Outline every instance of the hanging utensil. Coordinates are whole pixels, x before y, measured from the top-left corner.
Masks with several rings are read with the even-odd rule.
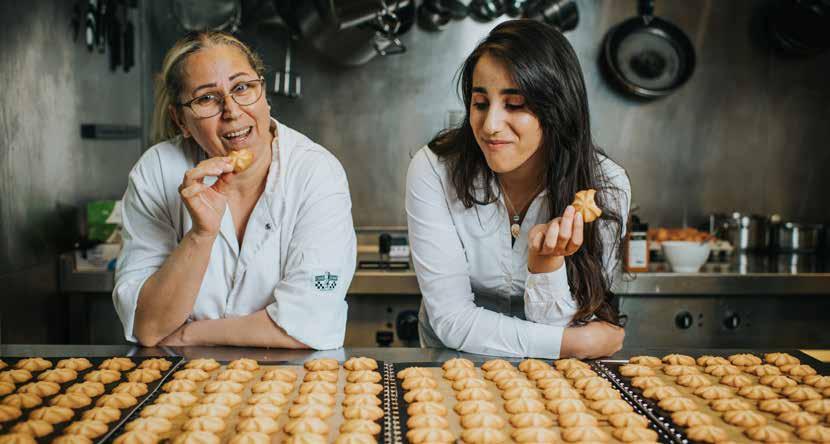
[[[376,30],[373,40],[373,45],[376,52],[383,56],[401,54],[406,51],[406,46],[398,39],[399,31],[402,23],[398,15],[403,9],[398,1],[394,10],[387,4],[385,0],[381,0],[381,4],[382,8],[377,12],[373,25]],[[414,5],[410,1],[408,5]]]
[[[85,14],[84,25],[85,43],[89,52],[93,52],[96,42],[96,31],[98,7],[97,0],[88,0]]]
[[[184,31],[197,31],[207,29],[225,31],[236,33],[241,23],[241,15],[242,11],[241,0],[172,0],[170,4],[172,15]]]
[[[468,6],[468,10],[471,17],[476,21],[482,23],[487,23],[497,18],[506,12],[506,6],[502,0],[472,0]]]
[[[575,29],[579,22],[579,12],[575,0],[542,0],[531,5],[527,5],[524,11],[524,18],[541,21],[555,27],[563,33]]]
[[[125,15],[126,6],[123,0],[116,0],[111,3],[109,11],[110,18],[108,19],[109,25],[107,28],[107,38],[110,54],[110,70],[115,71],[122,63],[123,36],[122,32],[123,28],[123,23],[122,19]]]
[[[123,43],[124,44],[123,59],[123,68],[124,72],[128,72],[135,64],[135,28],[128,15],[125,20]]]
[[[531,0],[506,0],[505,8],[505,12],[508,16],[512,18],[516,18],[521,16],[525,13],[525,9],[533,3]]]
[[[98,0],[98,6],[96,16],[96,45],[99,53],[103,53],[106,51],[107,37],[110,15],[110,9],[109,0]]]
[[[691,76],[695,67],[695,51],[691,42],[684,32],[671,23],[654,16],[654,0],[639,0],[639,16],[627,20],[612,28],[605,37],[601,59],[603,71],[609,81],[625,93],[639,98],[652,99],[667,95],[683,85]]]
[[[124,72],[128,72],[135,64],[135,51],[134,47],[135,43],[135,32],[134,25],[128,20],[125,26],[124,37],[124,53],[123,68]]]
[[[447,25],[451,20],[450,14],[441,12],[436,8],[434,6],[433,2],[426,1],[417,8],[417,24],[421,29],[432,32],[443,31]]]
[[[300,98],[302,90],[302,83],[300,75],[292,71],[291,63],[292,61],[292,39],[289,35],[285,40],[286,48],[284,63],[284,69],[275,73],[273,92],[278,95],[291,98]]]
[[[347,66],[358,66],[366,63],[379,54],[384,53],[389,55],[403,52],[404,47],[398,38],[404,28],[403,23],[395,24],[382,11],[387,8],[390,13],[395,15],[409,7],[414,7],[413,0],[387,0],[379,2],[355,2],[351,0],[333,0],[321,3],[303,2],[298,3],[295,17],[302,36],[315,49],[337,64]]]
[[[81,24],[81,7],[83,0],[76,0],[73,6],[72,14],[70,20],[70,28],[72,32],[73,42],[77,42],[78,38],[80,34]]]
[[[768,5],[766,11],[766,24],[768,36],[773,47],[785,55],[805,57],[815,56],[830,49],[830,1],[824,0],[811,0],[793,1],[777,0]]]
[[[462,20],[469,15],[469,11],[466,5],[465,5],[458,0],[429,0],[425,2],[431,9],[442,15],[448,16],[453,20]]]

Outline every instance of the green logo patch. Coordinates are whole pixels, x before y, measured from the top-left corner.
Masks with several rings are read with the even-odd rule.
[[[339,276],[326,272],[323,274],[315,275],[313,279],[313,283],[316,289],[322,291],[333,291],[337,286]]]

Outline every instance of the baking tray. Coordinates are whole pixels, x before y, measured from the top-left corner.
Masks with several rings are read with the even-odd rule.
[[[619,371],[620,366],[627,364],[628,360],[605,360],[596,362],[596,367],[604,372],[608,379],[618,387],[622,393],[626,394],[635,402],[642,406],[643,410],[657,421],[680,442],[693,442],[685,435],[685,428],[677,425],[671,420],[671,413],[660,408],[657,402],[643,396],[643,390],[630,385],[631,378],[622,376]],[[723,422],[721,414],[711,413],[723,423],[717,425],[726,430],[729,435],[730,441],[745,442],[754,442],[743,433],[739,427]],[[793,427],[773,419],[771,425],[791,433],[791,442],[798,443],[807,442],[798,438]],[[675,385],[682,393],[686,393],[690,389]],[[697,402],[705,401],[693,394],[689,395]],[[769,420],[775,417],[763,412],[758,411]],[[753,404],[758,402],[741,397],[743,401]],[[763,354],[751,353],[763,359]],[[823,367],[817,367],[820,374]],[[756,376],[748,375],[752,378],[757,380]],[[719,355],[725,358],[730,355]],[[698,356],[693,356],[696,360]],[[700,365],[695,366],[700,369]],[[708,409],[704,408],[704,412]]]
[[[648,418],[652,424],[654,429],[658,431],[658,434],[662,442],[681,444],[690,442],[680,431],[678,427],[671,421],[669,413],[664,411],[658,407],[650,400],[646,399],[638,389],[632,387],[625,382],[620,375],[618,370],[620,366],[627,364],[627,361],[595,361],[591,363],[592,368],[603,377],[611,382],[619,390],[623,397],[634,409]]]
[[[406,408],[406,404],[403,398],[405,391],[400,384],[403,382],[396,377],[397,372],[409,367],[417,367],[440,368],[444,362],[411,362],[407,363],[395,363],[391,375],[393,384],[389,385],[393,396],[396,396],[397,402],[399,407],[392,416],[392,427],[400,430],[399,436],[401,440],[395,442],[409,442],[405,437],[408,430],[406,424],[409,418]],[[666,444],[686,444],[688,443],[677,439],[677,437],[668,430],[664,428],[664,424],[652,416],[648,412],[644,407],[637,403],[621,389],[622,398],[634,409],[634,411],[643,415],[649,420],[649,427],[657,432],[659,442]],[[613,382],[600,367],[591,365],[600,376],[610,380]],[[483,362],[475,362],[477,370],[481,371],[481,366]],[[516,366],[519,362],[509,361]],[[509,437],[508,442],[514,442]],[[585,362],[593,364],[590,360]],[[550,359],[544,361],[550,363]],[[612,438],[612,442],[617,441]]]
[[[84,382],[84,376],[88,373],[97,369],[105,360],[116,357],[124,357],[129,359],[137,365],[133,369],[121,372],[121,378],[117,381],[104,385],[105,389],[104,393],[94,398],[90,405],[79,409],[74,409],[75,415],[68,421],[53,425],[54,429],[52,433],[36,440],[40,443],[47,443],[63,433],[64,429],[73,422],[81,419],[84,412],[95,407],[95,400],[106,394],[110,394],[115,387],[123,382],[127,382],[126,377],[127,373],[137,368],[144,361],[151,359],[166,359],[172,363],[170,369],[161,373],[162,377],[158,380],[148,384],[148,393],[137,398],[138,402],[135,406],[125,409],[121,409],[122,414],[120,419],[109,424],[108,432],[93,441],[101,444],[130,417],[143,406],[174,371],[184,362],[182,356],[119,356],[85,357],[93,366],[88,369],[79,372],[76,379],[59,385],[61,389],[57,394],[42,398],[44,403],[31,408],[21,408],[22,414],[18,419],[3,423],[3,431],[0,435],[10,432],[15,425],[28,419],[31,412],[41,407],[48,406],[51,398],[65,392],[68,387],[79,382]],[[28,357],[0,357],[9,366],[1,371],[13,369],[16,363]],[[58,362],[69,357],[41,357],[54,365],[47,370],[55,369]],[[29,382],[37,382],[37,376],[44,371],[32,372],[33,378],[25,383],[16,384],[16,389]]]
[[[384,413],[384,417],[380,421],[381,430],[377,437],[378,444],[397,443],[401,441],[395,441],[391,426],[391,410],[396,403],[390,395],[388,380],[390,376],[394,381],[394,372],[390,363],[379,361],[377,371],[382,375],[381,383],[385,388],[379,395]],[[302,378],[306,371],[303,368],[303,364],[292,363],[284,361],[256,361],[261,367],[260,371],[264,371],[269,367],[284,367],[299,368],[300,373],[295,387],[285,407],[287,412],[296,396],[296,391],[302,382]],[[140,417],[141,409],[137,409],[106,436],[103,442],[110,443],[118,436],[125,431],[124,426],[129,422]],[[343,394],[341,384],[346,378],[342,377],[338,384],[338,391],[336,395],[336,401],[334,415],[329,419],[335,419],[341,407]],[[211,377],[208,381],[213,380],[213,375],[225,369],[231,361],[227,360],[216,360],[222,367],[211,372]],[[151,404],[164,392],[159,389],[149,395],[145,405]],[[333,427],[328,435],[329,441],[333,442],[339,432],[338,427]],[[284,414],[277,418],[282,430]],[[259,381],[256,379],[244,384],[249,385]],[[340,362],[340,372],[346,372],[342,366],[343,362]],[[275,436],[283,433],[281,429]],[[240,406],[235,407],[234,411],[242,407]],[[182,366],[187,363],[183,361]]]

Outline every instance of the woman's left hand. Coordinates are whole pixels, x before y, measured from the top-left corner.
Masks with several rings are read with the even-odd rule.
[[[531,273],[545,273],[557,270],[564,264],[564,257],[572,255],[577,252],[582,245],[584,223],[581,213],[577,213],[573,206],[568,205],[561,217],[557,217],[546,224],[539,224],[531,228],[528,237],[528,268]]]

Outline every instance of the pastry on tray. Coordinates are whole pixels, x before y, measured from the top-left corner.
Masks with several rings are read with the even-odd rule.
[[[636,364],[645,366],[650,367],[658,367],[662,366],[662,361],[660,358],[653,356],[635,356],[629,359],[629,364]]]
[[[152,382],[161,378],[161,374],[159,370],[150,368],[145,368],[141,369],[137,369],[127,373],[127,377],[128,381],[135,382],[148,383]]]
[[[104,360],[98,367],[100,369],[114,370],[119,372],[123,371],[130,370],[137,365],[129,358],[123,357],[115,357]]]

